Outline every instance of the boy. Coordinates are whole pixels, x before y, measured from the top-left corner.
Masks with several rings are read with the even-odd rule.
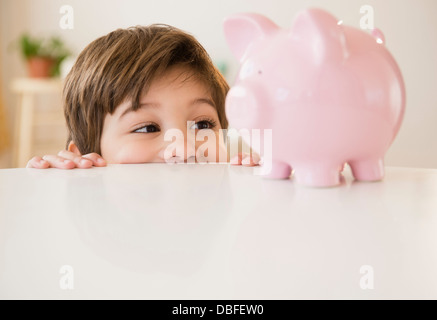
[[[185,162],[199,161],[196,150],[204,143],[191,138],[200,131],[207,129],[215,134],[215,140],[208,139],[208,144],[213,146],[216,152],[212,152],[210,147],[203,157],[202,161],[217,162],[220,152],[226,152],[222,137],[219,133],[220,129],[227,129],[228,124],[225,113],[225,98],[229,88],[224,78],[216,69],[206,51],[195,38],[176,28],[166,25],[152,25],[147,27],[134,27],[127,29],[119,29],[94,41],[83,50],[66,79],[63,96],[65,117],[69,134],[67,148],[56,155],[32,158],[26,167],[39,168],[57,168],[66,169],[104,166],[108,163]],[[257,165],[259,158],[239,154],[230,162],[234,164]],[[177,130],[184,136],[175,142],[166,134],[170,130]],[[168,152],[171,142],[174,151]]]

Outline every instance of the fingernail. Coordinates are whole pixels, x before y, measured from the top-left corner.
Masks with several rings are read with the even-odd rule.
[[[80,164],[85,165],[89,164],[89,160],[83,159],[81,161],[80,159]]]
[[[72,160],[65,159],[67,160],[63,160],[64,163],[68,163]]]
[[[98,157],[97,162],[102,164],[106,162],[105,161],[103,158],[99,158]]]

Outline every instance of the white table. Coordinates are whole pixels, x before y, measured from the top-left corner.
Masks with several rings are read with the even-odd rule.
[[[386,180],[376,183],[354,182],[348,169],[344,172],[345,182],[338,188],[314,189],[298,185],[292,180],[266,180],[252,174],[252,168],[197,164],[193,165],[142,164],[138,165],[114,165],[104,168],[65,171],[61,170],[12,169],[0,170],[0,298],[77,299],[81,298],[202,299],[298,299],[316,298],[375,299],[437,298],[437,170],[425,169],[387,168]]]

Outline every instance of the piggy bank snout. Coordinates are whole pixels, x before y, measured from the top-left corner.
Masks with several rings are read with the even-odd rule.
[[[242,86],[236,86],[232,87],[228,93],[226,100],[226,112],[229,119],[231,125],[240,129],[245,128],[253,127],[257,125],[257,120],[259,116],[259,100],[256,96],[253,90],[247,88]]]

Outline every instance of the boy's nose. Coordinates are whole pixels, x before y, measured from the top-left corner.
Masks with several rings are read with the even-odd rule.
[[[166,141],[165,145],[162,151],[165,162],[170,163],[194,163],[196,160],[196,156],[195,137],[190,133],[185,132],[182,139],[182,136],[171,141]]]

